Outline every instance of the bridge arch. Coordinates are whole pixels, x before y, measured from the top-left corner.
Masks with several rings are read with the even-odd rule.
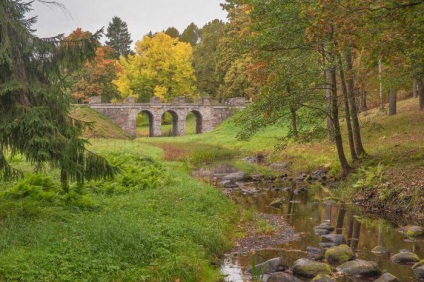
[[[179,115],[178,111],[170,109],[166,109],[168,110],[164,110],[161,115],[161,123],[163,120],[163,118],[166,113],[169,113],[172,119],[172,136],[177,136],[186,134],[185,133],[185,126],[182,125],[181,121],[184,121],[185,123],[185,119],[182,117],[181,112]],[[162,136],[166,135],[162,130]]]
[[[149,132],[148,136],[151,137],[153,137],[157,135],[156,131],[155,133],[155,128],[154,126],[156,121],[155,118],[154,114],[149,110],[142,110],[138,112],[137,116],[144,115],[147,117],[148,121],[149,128]]]
[[[188,114],[192,113],[194,115],[195,119],[195,129],[194,133],[196,134],[200,134],[204,132],[203,129],[203,115],[201,111],[197,110],[190,110]],[[186,118],[188,116],[187,114]]]

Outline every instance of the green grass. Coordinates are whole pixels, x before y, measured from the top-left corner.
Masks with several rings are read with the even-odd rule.
[[[91,150],[105,155],[112,163],[121,164],[122,175],[111,181],[102,181],[87,183],[85,195],[73,194],[71,199],[57,191],[55,182],[47,176],[38,176],[30,182],[26,180],[6,189],[0,195],[1,203],[17,203],[15,209],[6,215],[0,215],[0,281],[176,281],[217,281],[220,275],[218,270],[211,265],[231,244],[231,237],[238,218],[238,211],[220,191],[196,181],[180,170],[179,166],[161,162],[162,151],[158,148],[132,141],[108,140],[92,141]],[[53,200],[48,191],[54,191]],[[24,201],[29,207],[21,206]]]

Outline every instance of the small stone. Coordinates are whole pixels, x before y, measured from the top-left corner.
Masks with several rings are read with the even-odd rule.
[[[350,247],[345,244],[329,248],[325,253],[325,257],[330,264],[340,264],[354,259],[355,255],[353,251]]]
[[[230,180],[224,180],[220,182],[220,185],[225,188],[238,188],[239,186],[237,184]]]
[[[308,258],[312,260],[318,261],[324,259],[324,250],[319,248],[311,247],[310,246],[306,248],[306,250],[308,253]]]
[[[401,252],[392,256],[390,260],[394,263],[401,264],[412,264],[416,263],[420,261],[419,257],[415,254],[411,252],[407,251],[409,252]]]
[[[336,282],[336,280],[332,279],[329,275],[321,274],[317,275],[313,280],[312,278],[312,281],[319,282]]]
[[[321,236],[321,241],[324,242],[331,242],[335,244],[336,245],[346,244],[346,241],[343,235],[341,234],[327,234],[329,235],[325,235]]]
[[[255,266],[256,271],[261,274],[268,274],[276,272],[281,272],[287,269],[289,267],[288,266],[284,260],[280,257],[276,258],[274,258],[259,264]],[[252,273],[252,268],[246,270],[250,273]]]
[[[388,248],[381,246],[377,246],[371,250],[371,252],[377,255],[386,255],[390,253],[390,250]]]
[[[302,277],[311,278],[315,277],[319,274],[329,274],[333,273],[331,267],[327,264],[310,260],[308,259],[298,259],[294,264],[292,268],[292,271],[294,275]]]
[[[418,226],[407,226],[406,228],[406,232],[405,232],[407,236],[412,238],[417,237],[424,236],[424,227]]]
[[[395,276],[390,273],[384,273],[383,275],[373,282],[400,282],[400,280]]]
[[[328,249],[332,247],[336,246],[336,244],[332,242],[322,242],[318,244],[320,245],[320,247],[324,249]]]
[[[284,200],[284,199],[279,198],[274,200],[273,200],[270,205],[275,208],[281,208],[283,204]]]
[[[422,260],[416,263],[411,267],[414,269],[415,269],[419,267],[424,266],[424,259],[422,259]]]
[[[330,232],[335,230],[335,228],[329,223],[325,222],[320,224],[319,225],[314,227],[314,229],[324,229]]]
[[[325,229],[315,228],[314,229],[315,234],[322,235],[326,235],[330,233],[331,232]]]
[[[293,275],[288,273],[282,272],[277,272],[272,274],[271,274],[266,281],[269,282],[302,282],[302,281]]]
[[[346,262],[338,267],[337,270],[338,271],[348,276],[360,276],[373,277],[378,276],[382,273],[381,272],[378,268],[377,264],[371,261],[367,261],[358,259],[355,260]]]

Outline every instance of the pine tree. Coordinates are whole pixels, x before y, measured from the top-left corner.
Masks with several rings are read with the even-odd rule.
[[[131,53],[130,46],[132,42],[130,34],[129,35],[127,24],[118,17],[113,17],[107,29],[106,37],[108,38],[105,45],[112,47],[115,51],[115,56],[117,60],[121,56],[127,57]]]
[[[200,37],[199,33],[199,29],[196,24],[192,23],[181,33],[179,40],[182,42],[190,43],[192,47],[196,46]]]
[[[32,34],[31,26],[37,19],[26,17],[26,13],[31,11],[31,2],[27,2],[12,0],[0,0],[0,157],[0,179],[11,179],[23,176],[21,172],[11,167],[7,160],[6,156],[20,154],[26,158],[34,166],[36,171],[40,170],[47,164],[54,168],[59,169],[63,188],[67,193],[70,180],[82,185],[85,180],[111,177],[118,171],[103,158],[91,152],[86,149],[87,141],[80,137],[84,123],[69,116],[70,104],[70,95],[64,91],[64,79],[61,70],[65,68],[71,68],[75,69],[94,56],[97,45],[97,41],[102,31],[98,32],[90,38],[76,41],[63,41],[63,36],[46,39],[41,39]]]

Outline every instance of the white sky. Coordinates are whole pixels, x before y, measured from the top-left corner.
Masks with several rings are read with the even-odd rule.
[[[127,23],[129,31],[134,42],[141,39],[146,34],[150,31],[155,32],[161,31],[169,27],[174,26],[181,32],[193,21],[199,28],[208,22],[217,18],[222,20],[226,20],[226,13],[222,9],[220,5],[225,0],[109,0],[55,0],[64,5],[69,13],[63,12],[60,8],[53,6],[47,6],[36,1],[32,4],[33,11],[30,16],[38,15],[38,22],[32,27],[38,31],[34,32],[41,37],[50,37],[62,33],[69,34],[78,27],[86,31],[94,32],[104,26],[106,31],[108,25],[113,16],[117,16]]]

